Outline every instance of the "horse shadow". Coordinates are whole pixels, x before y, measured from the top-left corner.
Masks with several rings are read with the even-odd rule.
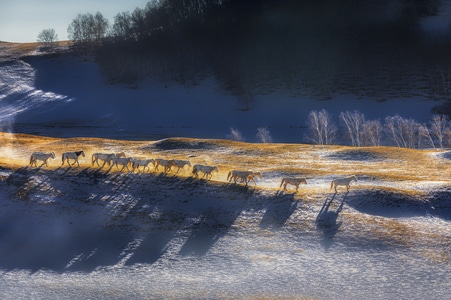
[[[212,209],[207,209],[201,213],[199,220],[192,225],[192,229],[190,234],[180,250],[178,254],[185,256],[189,255],[202,256],[208,252],[221,237],[225,236],[232,225],[241,212],[241,209],[228,212],[224,214],[218,214]]]
[[[34,272],[45,269],[60,273],[69,272],[91,272],[97,269],[117,265],[152,264],[169,252],[176,250],[180,256],[204,256],[223,237],[228,234],[236,220],[242,212],[252,209],[265,212],[260,226],[264,228],[281,228],[297,206],[294,196],[281,193],[271,196],[260,195],[257,189],[239,185],[212,184],[192,177],[184,178],[162,174],[137,174],[114,172],[90,168],[59,168],[55,170],[33,169],[27,167],[16,170],[0,183],[0,187],[9,195],[10,201],[5,200],[0,215],[0,269],[25,269]],[[41,202],[54,191],[59,194],[51,202]]]
[[[286,193],[279,191],[272,197],[267,200],[266,210],[264,215],[260,223],[260,228],[265,229],[279,229],[283,226],[293,213],[297,209],[298,203],[294,198],[295,193]]]
[[[338,231],[341,226],[342,222],[337,222],[338,217],[343,208],[345,200],[349,192],[346,192],[341,201],[337,209],[331,209],[331,205],[335,199],[337,193],[334,193],[331,197],[326,199],[315,221],[316,227],[321,233],[323,238],[322,245],[328,250],[332,244],[334,238]]]

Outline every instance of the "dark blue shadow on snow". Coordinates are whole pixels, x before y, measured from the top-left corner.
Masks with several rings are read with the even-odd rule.
[[[90,272],[96,269],[116,265],[152,264],[168,251],[171,245],[179,243],[181,237],[186,240],[180,249],[178,255],[205,255],[218,240],[229,232],[237,217],[245,210],[267,210],[260,226],[275,228],[282,226],[296,207],[291,195],[263,196],[251,187],[215,184],[202,180],[167,175],[119,173],[110,173],[106,168],[102,170],[89,168],[67,167],[54,170],[42,168],[21,168],[10,174],[7,179],[0,181],[0,187],[8,198],[3,200],[0,212],[0,269],[25,269],[34,272],[44,269],[60,272]]]
[[[363,213],[385,217],[395,218],[402,217],[429,216],[437,217],[446,220],[451,220],[451,188],[444,188],[424,196],[418,197],[412,196],[405,194],[382,190],[376,190],[354,191],[348,198],[346,202],[349,206]]]
[[[343,197],[337,209],[331,207],[331,205],[335,199],[337,193],[335,193],[331,196],[326,198],[320,211],[316,219],[316,228],[321,232],[323,239],[321,243],[326,250],[330,248],[333,242],[333,240],[342,224],[341,222],[337,222],[338,217],[343,208],[345,201],[346,197],[349,193],[348,191]]]

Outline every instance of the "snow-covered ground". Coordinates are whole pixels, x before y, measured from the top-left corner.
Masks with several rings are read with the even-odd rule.
[[[227,138],[231,128],[239,129],[246,141],[252,142],[256,141],[257,128],[266,127],[275,142],[303,142],[307,117],[310,111],[325,109],[333,116],[338,125],[338,116],[341,111],[358,110],[365,114],[367,119],[383,119],[387,116],[397,113],[406,118],[412,118],[420,122],[426,122],[431,116],[430,109],[441,103],[422,99],[393,99],[383,102],[361,99],[347,95],[339,95],[328,101],[319,101],[313,98],[304,97],[294,98],[283,94],[257,95],[250,105],[250,110],[243,110],[245,104],[240,102],[237,98],[221,91],[213,79],[207,79],[194,86],[188,88],[176,83],[164,83],[147,80],[131,86],[123,85],[111,85],[106,83],[95,63],[83,62],[76,58],[67,55],[52,58],[30,57],[24,61],[4,62],[0,68],[0,114],[4,128],[8,127],[15,132],[32,133],[55,136],[91,136],[127,139],[157,139],[165,137],[182,136],[205,138]]]
[[[318,193],[307,199],[288,193],[274,192],[263,189],[256,190],[227,184],[211,184],[194,179],[146,174],[106,174],[93,169],[75,170],[66,169],[44,170],[23,168],[11,174],[3,173],[7,178],[1,185],[2,196],[1,224],[0,295],[3,299],[32,298],[72,299],[87,298],[105,299],[148,298],[216,299],[261,298],[380,299],[447,299],[450,287],[450,207],[444,207],[446,215],[435,214],[431,208],[408,199],[385,200],[385,207],[381,207],[384,194],[358,190],[339,194]]]
[[[358,188],[335,194],[329,192],[330,181],[338,167],[377,169],[378,164],[398,164],[397,160],[381,156],[363,160],[359,151],[342,152],[318,148],[314,151],[284,152],[273,154],[285,162],[284,167],[301,168],[315,164],[315,159],[329,161],[299,194],[277,190],[282,173],[268,168],[257,189],[224,183],[224,179],[209,183],[183,176],[106,172],[89,167],[89,154],[82,168],[33,169],[25,166],[16,170],[0,166],[0,299],[165,299],[169,298],[184,299],[293,299],[304,298],[339,299],[448,299],[451,286],[451,212],[449,179],[406,180],[401,182],[377,180],[371,177],[359,177]],[[311,111],[324,108],[336,116],[342,111],[358,109],[370,119],[381,118],[395,113],[424,122],[430,115],[429,110],[438,103],[412,99],[401,99],[379,103],[341,96],[329,102],[302,98],[297,101],[282,95],[257,96],[249,111],[243,111],[241,103],[218,89],[213,80],[206,80],[199,85],[187,89],[179,85],[145,81],[135,86],[109,85],[103,80],[96,65],[68,57],[41,58],[32,56],[25,61],[0,62],[0,113],[2,130],[63,137],[92,136],[142,140],[154,140],[169,136],[225,138],[232,127],[239,129],[249,141],[256,141],[257,127],[268,127],[275,142],[302,142],[306,115]],[[229,151],[224,147],[214,147],[207,152],[186,151],[192,160],[208,160],[208,154]],[[26,157],[12,140],[9,145],[2,144],[2,153],[15,158]],[[447,166],[447,151],[438,151],[431,156],[433,166]],[[148,148],[160,155],[180,155],[166,143],[166,148]],[[235,156],[262,157],[255,143],[255,152],[233,150]],[[53,147],[69,147],[71,140],[54,142]],[[103,144],[114,152],[114,140]],[[389,188],[410,191],[403,194]],[[399,159],[398,170],[402,170],[403,161]]]

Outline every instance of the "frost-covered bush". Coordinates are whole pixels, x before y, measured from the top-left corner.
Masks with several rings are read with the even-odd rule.
[[[230,134],[227,135],[227,138],[234,141],[244,141],[244,137],[243,136],[239,130],[234,128],[230,128]]]
[[[256,137],[257,135],[258,140],[262,143],[272,143],[272,138],[269,131],[266,127],[261,127],[257,129],[258,131]]]

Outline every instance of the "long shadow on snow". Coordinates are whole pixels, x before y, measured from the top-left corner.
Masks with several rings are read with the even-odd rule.
[[[198,199],[193,199],[192,203],[198,207],[197,217],[194,218],[190,227],[191,231],[188,236],[188,238],[179,251],[179,255],[188,255],[201,256],[206,254],[211,247],[222,237],[226,235],[237,218],[242,212],[256,206],[262,205],[255,200],[256,194],[254,189],[246,186],[235,184],[225,184],[214,188],[204,180],[199,180],[190,178],[185,181],[190,185],[194,183],[196,186],[196,197],[201,197]]]
[[[316,219],[316,228],[321,232],[323,239],[322,244],[325,249],[329,249],[333,242],[333,240],[339,229],[342,223],[337,221],[340,212],[342,211],[345,200],[349,192],[347,192],[343,197],[338,208],[335,210],[331,209],[331,205],[335,199],[337,193],[334,193],[330,198],[326,198],[324,203]]]
[[[22,168],[11,174],[6,181],[10,192],[10,203],[2,211],[0,225],[0,267],[10,269],[27,269],[33,272],[43,268],[61,272],[69,270],[90,271],[99,266],[115,264],[126,242],[130,237],[129,233],[110,229],[104,222],[107,217],[103,208],[90,200],[93,190],[102,185],[104,175],[94,170],[57,169],[56,171]],[[41,202],[45,197],[49,197],[49,193],[57,193],[54,200],[50,202]]]
[[[444,188],[428,195],[421,197],[416,197],[405,194],[382,190],[370,190],[360,191],[356,190],[350,195],[346,203],[351,207],[363,213],[392,218],[403,217],[428,216],[432,216],[441,218],[445,220],[451,220],[451,188]]]
[[[268,199],[267,203],[268,202],[265,213],[260,224],[260,228],[271,229],[280,229],[286,222],[292,214],[297,208],[298,202],[294,200],[294,193],[286,193],[278,191],[273,198]]]
[[[26,269],[34,272],[40,269],[48,269],[58,272],[80,271],[89,272],[95,269],[119,264],[154,263],[174,245],[181,255],[204,255],[221,237],[225,235],[241,212],[249,209],[258,210],[268,208],[262,225],[280,227],[291,214],[293,205],[280,200],[280,195],[269,197],[263,196],[251,188],[241,186],[213,184],[202,180],[163,175],[120,173],[110,173],[96,169],[62,168],[54,170],[23,168],[11,174],[1,185],[6,185],[8,193],[0,217],[0,268],[13,269]],[[184,240],[184,245],[177,244]]]

